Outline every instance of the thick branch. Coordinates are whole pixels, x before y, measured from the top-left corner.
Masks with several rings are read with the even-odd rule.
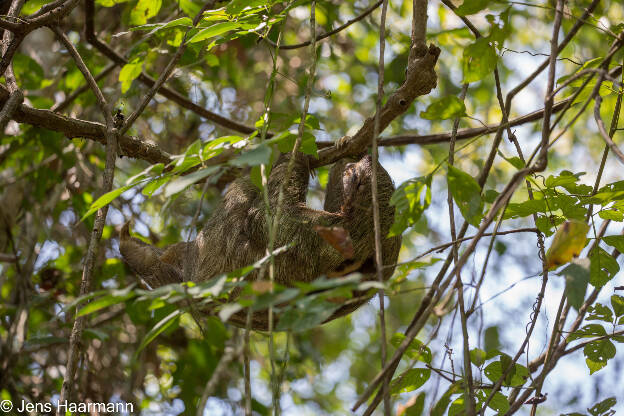
[[[15,18],[11,19],[11,21],[4,18],[0,18],[0,28],[2,28],[10,31],[17,35],[24,36],[34,30],[39,28],[59,21],[70,13],[80,0],[71,0],[67,1],[54,2],[44,6],[37,12],[32,15],[30,19],[19,18],[18,23],[14,22]]]
[[[49,110],[36,109],[23,104],[21,104],[16,109],[13,115],[13,119],[18,122],[44,128],[62,133],[69,138],[84,138],[96,141],[106,145],[106,127],[100,123],[76,119],[64,116]],[[162,151],[156,144],[144,141],[135,137],[127,136],[123,136],[119,138],[119,144],[122,151],[125,156],[146,160],[151,163],[168,163],[172,160],[170,155],[166,152]],[[8,100],[9,94],[5,87],[0,84],[0,107]]]
[[[449,142],[452,135],[451,131],[450,132],[440,133],[425,135],[403,135],[391,136],[384,138],[380,141],[379,146],[398,146],[412,144],[424,145]],[[455,140],[465,140],[487,134],[494,133],[501,127],[501,124],[494,124],[482,127],[459,129]],[[509,120],[508,126],[513,127],[540,120],[543,118],[544,109],[540,109],[528,114]],[[570,99],[565,99],[556,103],[553,107],[553,113],[560,111],[569,103]],[[324,148],[333,146],[335,142],[323,141],[318,141],[316,145],[320,148]]]

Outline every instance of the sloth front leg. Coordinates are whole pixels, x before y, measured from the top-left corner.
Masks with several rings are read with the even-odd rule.
[[[178,243],[168,247],[164,250],[145,243],[138,239],[130,236],[129,229],[129,221],[122,228],[120,234],[120,251],[124,260],[133,271],[146,283],[152,288],[154,288],[173,283],[181,283],[183,279],[184,250],[183,245],[192,243]]]

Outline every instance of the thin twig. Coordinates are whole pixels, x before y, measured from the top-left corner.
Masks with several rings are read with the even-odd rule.
[[[332,36],[340,32],[355,23],[362,20],[369,15],[380,6],[383,2],[383,0],[379,0],[359,15],[348,21],[336,28],[328,32],[318,35],[314,39],[314,41],[317,42]],[[300,43],[287,45],[281,45],[279,50],[294,50],[308,46],[313,42],[308,40]],[[273,47],[277,46],[275,42],[265,37],[262,39]]]
[[[415,261],[433,252],[439,252],[458,243],[473,239],[474,235],[473,236],[463,237],[456,240],[433,247],[415,257],[408,261],[398,264],[407,264],[411,262]],[[538,229],[533,227],[527,227],[525,228],[521,228],[510,230],[503,231],[499,231],[496,233],[484,233],[483,236],[504,235],[508,234],[529,232],[533,233],[538,232]]]
[[[245,416],[252,416],[252,394],[251,390],[250,357],[251,352],[250,343],[250,339],[252,315],[252,308],[248,308],[246,316],[246,325],[244,331],[244,349],[243,360],[244,372],[245,408]]]
[[[383,268],[380,219],[379,208],[379,201],[377,177],[378,167],[378,138],[380,125],[379,120],[384,94],[384,55],[386,39],[386,19],[388,4],[388,0],[384,0],[381,13],[379,41],[378,76],[378,84],[376,106],[376,110],[374,122],[374,131],[372,139],[372,171],[371,184],[374,232],[375,256],[376,275],[379,282],[383,285]],[[384,296],[385,294],[383,289],[379,289],[378,293],[379,303],[379,315],[380,337],[381,368],[385,367],[387,355],[387,345]],[[384,409],[384,416],[391,416],[391,405],[388,381],[386,378],[382,386]]]
[[[98,105],[103,113],[106,123],[106,161],[103,184],[103,193],[109,192],[112,188],[117,147],[117,138],[118,132],[114,129],[112,115],[105,98],[80,55],[63,32],[56,27],[50,27],[66,47],[96,97]],[[70,400],[79,357],[82,339],[82,334],[85,324],[86,316],[80,316],[75,319],[70,337],[69,348],[65,373],[60,395],[60,401],[66,401]],[[97,211],[97,212],[84,264],[80,290],[80,295],[84,296],[91,291],[92,282],[99,245],[108,210],[108,204]],[[57,409],[57,416],[64,413]]]
[[[553,92],[554,88],[556,72],[556,59],[558,52],[558,37],[561,24],[564,4],[564,0],[557,0],[554,24],[550,45],[551,46],[548,78],[546,90],[546,96],[544,106],[545,111],[544,116],[544,121],[542,125],[542,137],[539,156],[535,164],[543,169],[546,167],[547,161],[548,143],[551,132],[550,119],[551,112],[554,101],[554,96]],[[561,300],[556,318],[554,324],[549,346],[549,351],[555,346],[558,332],[559,321],[566,297],[563,295]],[[541,395],[541,390],[546,373],[544,372],[543,377],[539,377],[535,394],[537,396]],[[537,403],[532,405],[531,416],[534,416],[537,408]],[[548,361],[549,353],[547,353],[546,364]]]
[[[53,105],[49,110],[56,112],[60,112],[64,110],[79,96],[91,87],[87,84],[80,87],[67,96],[64,100]],[[101,71],[98,75],[94,76],[95,81],[99,81],[105,77],[117,67],[117,63],[111,63]]]
[[[61,42],[67,49],[86,81],[88,86],[94,94],[99,107],[106,121],[106,126],[112,128],[113,123],[112,116],[110,113],[110,109],[106,100],[97,83],[76,49],[67,36],[56,26],[50,26],[51,30],[54,32]]]
[[[226,346],[222,356],[221,357],[204,389],[198,405],[196,415],[200,416],[204,414],[205,409],[208,398],[214,393],[215,389],[225,374],[229,364],[240,356],[243,352],[245,343],[241,343],[238,336],[235,336],[230,339],[229,345]]]
[[[458,303],[463,341],[463,357],[464,371],[466,379],[466,385],[465,390],[467,399],[465,403],[465,407],[466,413],[470,416],[474,415],[476,407],[474,391],[474,383],[470,359],[469,337],[468,332],[466,310],[464,300],[463,285],[460,270],[456,268],[455,281],[455,287],[457,291]],[[452,241],[457,241],[453,197],[449,186],[447,193],[447,200],[449,215],[449,223]],[[453,124],[453,128],[449,148],[448,164],[449,168],[453,166],[454,162],[455,145],[457,132],[460,120],[460,117],[456,117]],[[456,265],[458,261],[458,256],[459,244],[455,243],[452,247],[453,260]],[[469,86],[466,82],[462,87],[459,98],[463,103]]]

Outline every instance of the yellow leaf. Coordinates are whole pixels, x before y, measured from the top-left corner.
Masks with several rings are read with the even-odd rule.
[[[589,225],[581,221],[575,220],[571,220],[564,223],[557,231],[552,242],[550,247],[546,253],[547,265],[550,270],[570,261],[575,257],[578,257],[585,245],[587,240],[586,235],[589,229]]]

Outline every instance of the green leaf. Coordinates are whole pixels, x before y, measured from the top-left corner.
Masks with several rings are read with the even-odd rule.
[[[491,75],[496,67],[498,57],[494,48],[489,43],[488,39],[484,38],[478,38],[475,42],[464,49],[463,56],[463,72],[464,74],[463,83],[470,83],[478,81],[489,75]]]
[[[135,183],[113,190],[103,195],[91,204],[88,211],[84,214],[80,221],[82,221],[94,213],[99,209],[110,203],[124,192],[130,189],[136,185]]]
[[[501,415],[505,413],[509,409],[510,405],[508,400],[501,392],[495,392],[488,404],[488,407],[499,412],[498,414]],[[491,389],[480,389],[476,391],[476,397],[478,401],[478,405],[477,410],[481,409],[483,404],[487,399],[491,393]]]
[[[413,368],[405,371],[391,382],[390,387],[390,393],[393,395],[413,391],[421,387],[429,378],[432,370],[423,368]]]
[[[153,18],[157,14],[160,9],[162,4],[162,0],[139,0],[134,8],[132,9],[130,17],[133,24],[138,25],[142,25],[146,23],[148,19]]]
[[[496,392],[488,404],[488,407],[499,412],[498,414],[504,414],[509,410],[510,406],[508,399],[500,392]],[[482,404],[489,395],[490,395],[491,391],[490,389],[483,389],[484,397]]]
[[[460,415],[462,416],[466,414],[465,410],[466,408],[466,398],[465,394],[463,394],[453,401],[450,407],[448,412],[448,416],[456,416]]]
[[[569,340],[571,341],[582,338],[590,338],[602,336],[607,335],[605,328],[599,324],[588,324],[569,335]]]
[[[117,304],[124,302],[135,295],[131,293],[127,293],[119,296],[115,295],[107,295],[97,299],[87,304],[79,310],[76,317],[84,316],[97,311],[111,306]]]
[[[320,300],[313,297],[307,297],[291,304],[280,316],[280,318],[276,326],[276,330],[280,331],[289,330],[295,332],[302,332],[313,328],[319,325],[330,317],[333,313],[341,305],[323,300]]]
[[[559,186],[565,187],[576,183],[579,179],[580,174],[576,174],[576,175],[569,171],[564,170],[557,176],[549,175],[544,182],[544,185],[549,188],[555,188]]]
[[[590,273],[588,261],[583,261],[585,262],[572,263],[565,267],[560,273],[565,276],[566,283],[565,292],[568,302],[577,310],[582,306],[587,288],[590,278]]]
[[[536,213],[547,212],[548,208],[545,200],[541,199],[536,199],[532,200],[528,200],[520,203],[510,203],[507,208],[505,212],[504,219],[523,217],[531,216]]]
[[[433,257],[426,261],[411,261],[398,265],[393,276],[393,283],[399,283],[404,281],[407,277],[411,271],[422,268],[428,267],[436,263],[442,259]]]
[[[464,102],[455,96],[447,96],[435,101],[428,106],[426,110],[420,113],[421,118],[432,120],[436,120],[453,119],[467,115],[466,114],[466,108]]]
[[[163,185],[173,179],[173,176],[169,175],[164,175],[164,176],[156,178],[147,183],[143,189],[141,194],[151,197],[155,191],[159,189]]]
[[[164,189],[164,197],[168,198],[174,195],[187,189],[188,187],[212,174],[213,174],[219,170],[219,166],[210,166],[205,168],[184,176],[178,177],[172,180],[168,183]]]
[[[585,217],[587,213],[586,207],[575,197],[568,195],[563,194],[559,194],[550,198],[549,197],[549,202],[551,210],[556,210],[560,209],[565,217],[569,219],[578,221],[585,222]]]
[[[529,373],[527,368],[522,365],[515,363],[510,373],[506,378],[502,385],[509,387],[515,387],[522,386],[528,378]],[[494,361],[485,367],[484,372],[487,378],[494,383],[498,381],[503,374],[503,363],[500,361]]]
[[[624,315],[624,297],[617,295],[612,295],[611,298],[611,304],[616,316],[619,317]]]
[[[485,362],[486,358],[486,353],[485,351],[478,348],[473,348],[475,349],[470,350],[470,361],[479,368]]]
[[[404,416],[421,416],[423,412],[424,408],[425,398],[425,393],[420,392],[407,402],[405,406],[399,407],[404,410],[402,414]]]
[[[123,66],[121,70],[119,75],[119,79],[122,83],[121,92],[124,93],[129,89],[131,85],[133,80],[135,79],[141,74],[143,65],[143,61],[135,60]]]
[[[506,157],[502,151],[498,150],[497,153],[500,156],[506,161],[519,170],[525,167],[525,163],[518,157],[517,156],[511,157]]]
[[[599,288],[612,279],[619,270],[619,265],[615,259],[611,255],[601,248],[597,247],[598,248],[593,250],[590,256],[591,263],[590,266],[590,282],[594,287]]]
[[[624,235],[613,235],[609,236],[604,236],[602,239],[605,243],[617,249],[620,253],[624,253]]]
[[[596,341],[592,341],[584,347],[584,354],[586,357],[586,364],[590,370],[590,374],[593,374],[606,366],[608,360],[614,357],[616,352],[614,344],[608,339],[603,339]]]
[[[178,0],[178,4],[180,8],[187,16],[191,17],[195,17],[202,7],[201,2],[196,2],[192,0]]]
[[[275,143],[281,153],[287,153],[291,152],[294,146],[297,136],[296,132],[287,131],[283,131],[265,142],[267,145]]]
[[[484,345],[485,349],[488,354],[492,351],[496,351],[500,347],[499,330],[497,326],[489,326],[484,332]]]
[[[272,152],[271,148],[266,145],[262,144],[252,149],[242,153],[238,156],[230,161],[231,165],[239,167],[246,166],[255,166],[263,164],[269,164]]]
[[[226,12],[230,15],[238,15],[242,11],[248,7],[253,8],[260,6],[272,4],[270,0],[233,0],[229,2],[226,8]]]
[[[151,165],[139,173],[131,177],[126,180],[126,184],[132,184],[147,178],[150,178],[150,175],[156,176],[161,174],[164,170],[164,163],[156,163],[158,164]]]
[[[617,222],[621,222],[624,221],[624,213],[614,209],[604,209],[600,211],[599,210],[598,214],[600,218],[607,220],[612,220]]]
[[[24,4],[21,10],[21,14],[26,16],[31,14],[37,11],[44,5],[50,2],[49,0],[31,0],[27,2],[24,2]]]
[[[615,397],[610,397],[598,403],[591,407],[592,408],[587,409],[592,416],[608,416],[615,413],[608,412],[610,409],[618,403]]]
[[[476,180],[470,175],[452,166],[448,166],[448,173],[447,178],[449,190],[458,206],[461,213],[465,220],[473,226],[478,227],[482,218],[483,202],[480,195],[481,189]]]
[[[301,152],[308,155],[311,155],[318,158],[318,150],[315,136],[309,132],[305,131],[303,133],[300,149]]]
[[[390,200],[390,205],[395,206],[396,208],[394,223],[391,228],[389,233],[389,237],[403,234],[404,230],[416,223],[430,204],[431,200],[431,176],[428,176],[411,179],[405,182],[398,187],[393,194]]]
[[[614,322],[613,321],[613,313],[609,307],[599,303],[595,303],[597,304],[591,305],[588,309],[588,315],[587,320],[589,321],[594,320],[598,320],[610,323]]]
[[[180,17],[182,18],[175,19],[169,22],[165,23],[147,24],[134,27],[129,30],[132,31],[144,31],[149,30],[150,32],[145,36],[150,36],[160,31],[165,29],[178,27],[183,26],[188,27],[188,28],[192,27],[192,20],[188,17]]]
[[[452,384],[448,389],[441,397],[434,407],[431,412],[431,416],[442,416],[450,403],[451,396],[458,393],[458,392],[462,391],[461,383],[457,382]]]
[[[306,117],[305,123],[304,123],[306,127],[317,130],[321,129],[320,121],[318,119],[315,115],[311,114],[307,114]],[[293,120],[293,124],[297,125],[298,126],[299,125],[301,121],[301,117],[298,117]]]
[[[537,228],[547,236],[551,236],[555,231],[555,227],[560,225],[565,222],[565,218],[560,216],[552,215],[538,215],[536,223]]]
[[[495,22],[494,17],[488,18],[488,22],[491,24],[491,28],[489,37],[499,50],[501,50],[505,42],[510,36],[512,33],[512,27],[510,21],[510,13],[511,7],[509,7],[499,15],[499,22]]]
[[[491,0],[465,0],[455,11],[457,15],[461,16],[465,16],[477,13],[487,7],[490,1]]]
[[[235,22],[221,22],[213,25],[209,27],[202,29],[189,39],[188,43],[196,43],[212,37],[218,36],[235,29],[239,28],[239,24]]]
[[[491,189],[488,190],[483,193],[483,200],[487,203],[492,204],[500,194],[498,191]]]
[[[143,340],[135,353],[135,357],[152,341],[160,334],[166,330],[171,327],[177,322],[177,318],[183,314],[183,310],[177,309],[158,322],[145,336]]]
[[[44,73],[43,69],[35,60],[28,56],[20,53],[15,53],[12,60],[13,69],[19,86],[24,89],[39,89],[44,78]]]
[[[431,350],[418,339],[414,339],[409,345],[405,352],[405,353],[409,358],[421,361],[429,364],[431,363],[432,355]],[[406,337],[404,334],[400,333],[394,333],[390,341],[390,343],[397,349]]]

